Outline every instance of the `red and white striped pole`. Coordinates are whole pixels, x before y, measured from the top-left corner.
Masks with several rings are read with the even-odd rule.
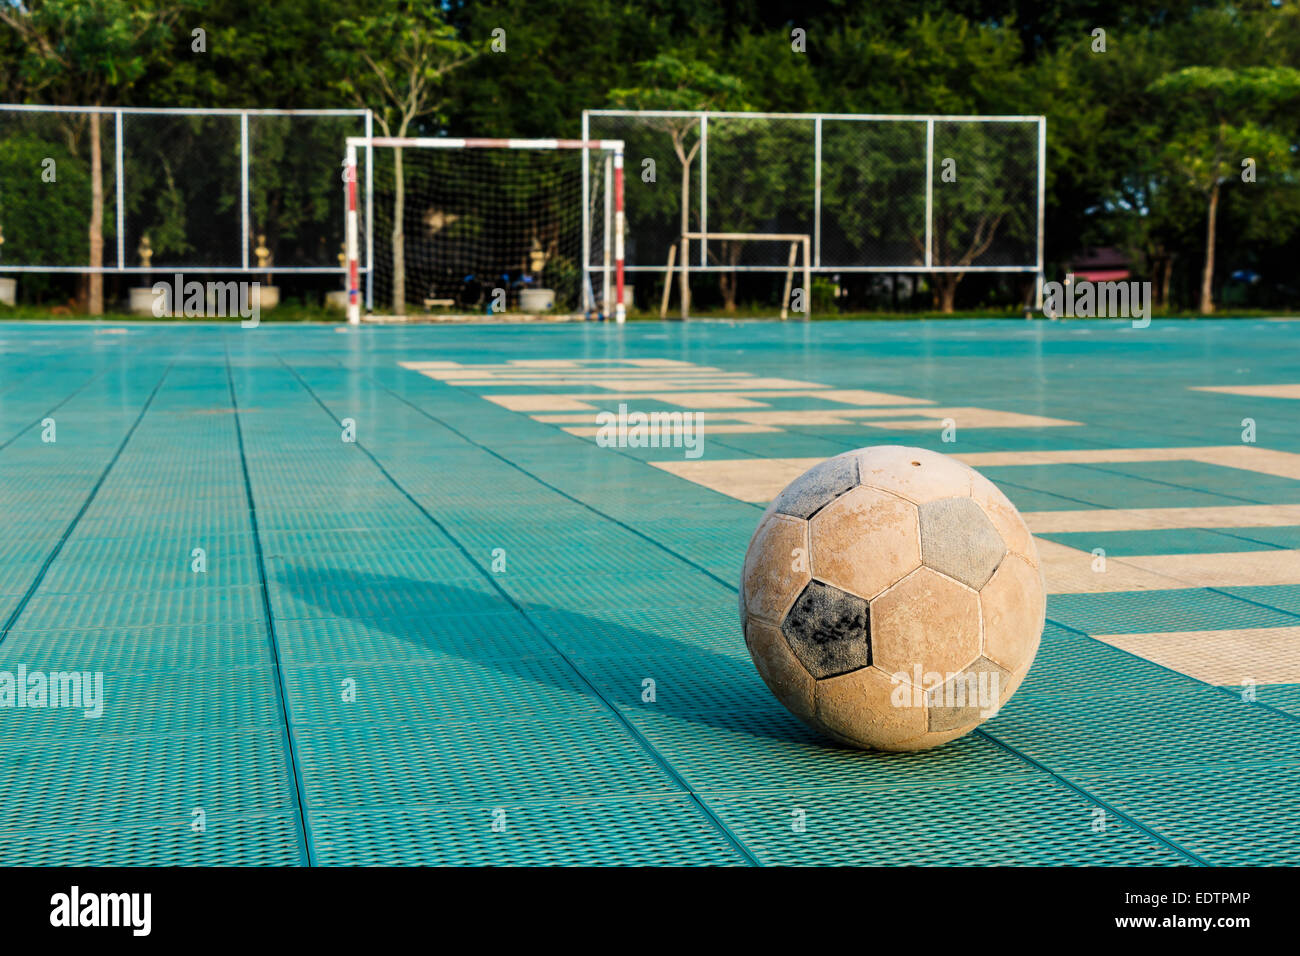
[[[615,316],[618,323],[624,323],[626,317],[624,301],[624,156],[622,148],[614,152],[614,224],[616,293],[615,302]]]
[[[347,316],[349,324],[360,325],[359,264],[359,224],[357,170],[357,154],[355,145],[349,144],[346,152],[345,175],[347,196],[346,229],[347,285],[348,298],[347,303]]]

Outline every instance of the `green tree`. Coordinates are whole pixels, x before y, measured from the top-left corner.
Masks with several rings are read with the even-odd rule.
[[[1250,164],[1270,175],[1294,175],[1293,141],[1292,133],[1271,124],[1279,112],[1300,103],[1300,70],[1288,67],[1247,67],[1238,69],[1196,66],[1164,75],[1149,88],[1166,102],[1172,122],[1162,159],[1166,166],[1202,197],[1206,209],[1205,248],[1200,287],[1200,312],[1214,312],[1214,270],[1220,199],[1224,186],[1243,175],[1243,166]]]
[[[406,0],[387,0],[352,18],[340,22],[336,29],[347,55],[340,53],[338,89],[360,106],[371,107],[384,137],[406,138],[415,123],[429,118],[436,122],[446,101],[446,77],[478,55],[478,51],[458,37],[454,28],[445,23],[435,6]],[[405,273],[405,191],[403,149],[396,148],[393,155],[394,207],[391,238],[394,314],[406,314]]]
[[[145,71],[147,60],[167,38],[177,13],[173,7],[123,0],[42,0],[23,5],[0,4],[0,23],[13,31],[23,44],[23,56],[13,72],[27,95],[48,98],[59,104],[101,107],[120,98]],[[98,112],[70,116],[68,123],[75,126],[85,121],[89,127],[91,204],[88,231],[88,265],[95,269],[103,267],[104,185],[101,116]],[[87,311],[94,316],[103,313],[103,276],[92,271],[87,278]]]
[[[682,112],[708,110],[740,110],[751,109],[744,97],[743,84],[735,76],[719,72],[701,60],[680,58],[669,54],[662,54],[638,65],[637,72],[643,79],[643,85],[612,89],[608,96],[614,104],[623,108]],[[648,126],[667,134],[680,166],[680,235],[690,231],[690,192],[691,168],[700,147],[699,120],[697,116],[660,116],[646,119]],[[689,284],[686,269],[680,271],[680,315],[683,320],[689,316],[690,299]],[[681,250],[683,258],[688,254],[689,244],[683,240]]]

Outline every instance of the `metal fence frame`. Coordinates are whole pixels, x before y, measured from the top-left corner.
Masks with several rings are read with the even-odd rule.
[[[373,115],[370,109],[281,109],[94,107],[23,104],[0,104],[0,116],[9,112],[98,114],[112,116],[115,142],[113,152],[116,181],[117,252],[115,265],[89,266],[9,265],[0,260],[0,272],[94,273],[109,274],[154,273],[162,271],[187,271],[212,273],[305,274],[345,274],[347,266],[276,266],[260,267],[249,262],[250,185],[249,118],[258,116],[323,117],[356,117],[364,119],[365,137],[373,134]],[[126,266],[124,207],[125,179],[123,141],[123,116],[142,114],[165,115],[230,116],[240,118],[241,160],[240,202],[241,210],[241,264],[237,266]],[[366,180],[367,208],[372,187],[371,163],[367,162]],[[372,294],[369,275],[370,250],[367,249],[367,300]]]
[[[582,111],[582,139],[590,139],[590,118],[594,116],[636,118],[660,117],[695,118],[700,122],[699,233],[708,233],[708,123],[710,119],[755,119],[812,121],[814,149],[813,273],[1033,273],[1035,277],[1037,305],[1041,308],[1044,273],[1044,240],[1046,165],[1046,116],[1036,115],[859,114],[600,109]],[[822,125],[826,120],[837,121],[886,123],[926,123],[926,261],[923,265],[853,266],[821,266],[821,197]],[[932,261],[934,126],[936,122],[997,123],[1038,124],[1037,183],[1036,261],[1032,264],[1009,266],[935,266]],[[699,240],[699,263],[690,265],[691,271],[716,272],[771,272],[784,270],[782,266],[726,265],[709,265],[707,261],[707,242]],[[627,272],[663,272],[665,265],[626,265]],[[584,208],[584,225],[588,214]]]

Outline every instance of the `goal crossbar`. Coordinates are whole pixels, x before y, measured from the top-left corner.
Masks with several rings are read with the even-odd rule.
[[[346,214],[347,312],[349,324],[360,324],[360,215],[357,184],[357,152],[359,148],[435,149],[572,150],[582,150],[585,158],[589,151],[603,152],[609,160],[606,167],[609,226],[604,232],[604,274],[603,314],[607,315],[612,311],[617,322],[625,322],[624,187],[624,141],[617,139],[560,139],[420,137],[348,137],[346,141],[345,173],[344,178],[347,188]],[[589,240],[584,211],[583,296],[591,296],[586,279],[592,269],[586,245]]]

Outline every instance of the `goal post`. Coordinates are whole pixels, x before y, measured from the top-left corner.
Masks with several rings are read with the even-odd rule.
[[[746,232],[682,232],[682,251],[679,268],[684,278],[687,300],[690,298],[689,285],[691,268],[689,250],[690,240],[699,240],[705,243],[711,240],[731,242],[772,242],[788,244],[789,248],[779,317],[784,321],[788,316],[793,288],[793,278],[799,256],[802,255],[802,295],[801,300],[803,319],[811,318],[812,283],[811,234],[750,233]],[[672,276],[674,255],[671,249],[665,276],[665,293],[660,317],[665,317]],[[684,306],[684,310],[689,310],[689,300]]]
[[[625,321],[623,145],[621,140],[418,137],[349,137],[345,159],[347,191],[348,322],[362,321],[361,282],[366,273],[375,286],[372,319],[407,317],[411,312],[449,317],[510,312],[593,316]],[[361,209],[360,163],[369,156],[374,184],[369,209]],[[371,245],[373,253],[363,265],[362,246]],[[592,256],[603,248],[599,262]]]

